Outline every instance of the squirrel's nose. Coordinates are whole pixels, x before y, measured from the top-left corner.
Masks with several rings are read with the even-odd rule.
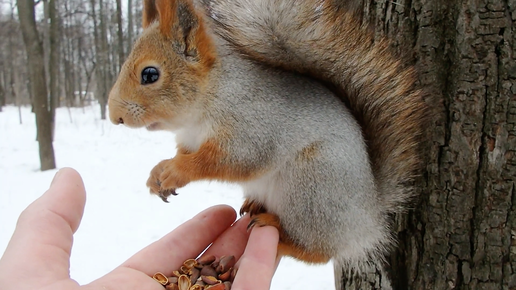
[[[123,124],[125,123],[123,118],[121,117],[117,117],[117,115],[120,116],[121,114],[116,113],[118,112],[113,112],[111,108],[110,109],[110,120],[113,124],[118,125]]]

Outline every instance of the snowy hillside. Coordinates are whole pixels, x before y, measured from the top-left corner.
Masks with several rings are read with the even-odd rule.
[[[161,160],[172,157],[175,152],[174,136],[170,133],[128,129],[100,119],[98,106],[81,109],[58,108],[54,146],[58,167],[73,167],[81,173],[87,190],[87,202],[84,217],[75,238],[71,264],[71,276],[83,285],[107,273],[140,249],[164,235],[183,222],[209,206],[224,203],[239,209],[243,199],[240,188],[236,186],[212,182],[197,182],[178,190],[179,196],[169,198],[170,204],[163,203],[159,198],[150,196],[145,184],[150,169]],[[40,172],[37,142],[35,140],[35,119],[29,108],[22,108],[21,115],[23,122],[19,122],[18,108],[6,106],[0,114],[0,254],[4,251],[14,228],[18,216],[23,209],[47,189],[56,171]],[[271,289],[333,289],[333,270],[331,265],[309,266],[290,259],[283,259],[278,269]]]

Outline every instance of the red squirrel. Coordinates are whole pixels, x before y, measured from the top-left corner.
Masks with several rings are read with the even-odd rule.
[[[176,133],[177,151],[175,157],[162,161],[152,169],[146,186],[165,201],[176,189],[196,180],[217,180],[238,183],[243,187],[245,200],[240,213],[251,213],[251,226],[275,226],[281,234],[277,252],[311,263],[324,263],[332,259],[340,265],[358,268],[365,263],[379,263],[394,240],[390,228],[390,215],[402,209],[413,193],[410,186],[420,162],[417,150],[426,108],[422,92],[416,89],[414,68],[401,64],[388,50],[387,40],[373,42],[372,35],[360,30],[360,24],[343,10],[331,7],[331,1],[256,0],[202,0],[207,12],[188,0],[144,0],[143,32],[123,66],[109,97],[109,112],[112,123],[151,130],[167,130]],[[318,81],[297,73],[307,74],[334,85],[344,101]]]

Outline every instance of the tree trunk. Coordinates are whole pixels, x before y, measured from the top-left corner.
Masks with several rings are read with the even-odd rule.
[[[50,75],[49,78],[51,103],[51,108],[52,120],[56,119],[55,118],[55,111],[59,104],[59,82],[58,84],[59,74],[60,60],[59,53],[60,50],[59,45],[59,18],[56,7],[56,0],[48,0],[48,8],[50,24],[49,31],[49,41],[50,45],[49,60],[49,71]]]
[[[112,79],[110,71],[109,54],[107,35],[107,26],[105,13],[106,15],[107,13],[104,8],[103,0],[99,0],[98,6],[99,6],[97,11],[95,0],[89,0],[92,7],[92,14],[94,21],[93,25],[94,27],[96,58],[95,72],[96,82],[96,91],[97,99],[99,103],[101,112],[101,119],[106,119],[106,111],[108,92]]]
[[[127,28],[127,40],[128,38],[127,45],[127,51],[131,51],[132,47],[134,34],[133,25],[133,7],[132,0],[127,0]]]
[[[15,83],[15,63],[16,59],[14,47],[15,47],[14,41],[14,37],[13,33],[9,33],[8,40],[8,45],[9,57],[7,61],[7,73],[9,81],[6,85],[8,90],[7,96],[9,96],[11,103],[16,103],[14,104],[19,105],[19,98],[16,92]],[[14,0],[10,0],[10,16],[11,24],[14,24],[15,20],[14,16],[16,7]],[[12,27],[8,27],[13,30]]]
[[[35,21],[34,8],[34,0],[18,0],[17,3],[19,19],[23,37],[27,53],[30,84],[30,88],[32,92],[34,109],[36,116],[38,143],[39,141],[39,150],[41,166],[41,170],[55,169],[55,164],[54,153],[52,143],[52,135],[51,131],[52,119],[49,110],[49,105],[45,75],[44,56],[42,44],[40,40]]]
[[[118,73],[125,59],[124,51],[123,36],[122,15],[122,7],[121,0],[116,0],[116,15],[117,27],[118,49],[118,69],[116,72]]]
[[[5,106],[5,92],[1,80],[0,83],[0,113],[2,110],[3,106]]]
[[[385,34],[393,40],[393,47],[400,53],[411,51],[420,74],[420,83],[432,94],[428,104],[434,105],[433,123],[428,132],[426,172],[419,182],[420,198],[413,211],[406,215],[397,217],[399,247],[389,258],[393,289],[516,289],[516,49],[515,44],[516,2],[512,0],[447,1],[443,0],[400,0],[365,3],[362,18],[372,24],[377,34]],[[341,289],[380,289],[369,284],[365,287],[353,287]],[[367,281],[381,280],[382,275],[374,274]]]
[[[58,50],[59,35],[58,34],[58,21],[55,0],[46,0],[44,2],[45,18],[44,51],[46,63],[45,64],[48,83],[47,83],[49,95],[49,114],[51,114],[51,119],[52,141],[53,139],[55,126],[54,122],[55,118],[55,110],[58,105],[59,93],[58,81],[59,75],[59,64],[60,60]]]

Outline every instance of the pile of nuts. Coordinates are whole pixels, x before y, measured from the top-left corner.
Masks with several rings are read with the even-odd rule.
[[[198,259],[189,259],[185,261],[179,270],[173,271],[172,276],[168,277],[159,272],[153,275],[153,279],[160,283],[162,285],[168,290],[230,290],[236,271],[234,267],[236,260],[234,256],[223,256],[219,258],[214,256],[204,256]]]

